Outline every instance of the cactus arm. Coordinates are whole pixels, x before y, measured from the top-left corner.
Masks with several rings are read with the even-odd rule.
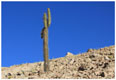
[[[44,18],[43,16],[44,23],[44,27],[47,28],[47,16],[45,12],[44,14]]]
[[[47,8],[48,20],[48,24],[47,22],[48,26],[49,27],[51,23],[51,15],[50,8]]]

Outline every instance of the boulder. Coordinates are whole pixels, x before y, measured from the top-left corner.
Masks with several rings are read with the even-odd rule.
[[[73,56],[73,54],[69,52],[67,52],[66,57],[69,56]]]

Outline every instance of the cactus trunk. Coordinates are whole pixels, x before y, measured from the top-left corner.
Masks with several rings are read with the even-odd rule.
[[[47,21],[47,17],[45,12],[44,14],[44,30],[43,35],[44,33],[43,40],[43,45],[44,59],[44,70],[46,73],[49,69],[49,65],[48,52],[48,32]]]
[[[44,57],[44,70],[45,72],[49,71],[49,61],[48,56],[49,58],[48,53],[48,29],[46,27],[44,30],[44,36],[43,39],[44,37],[43,42],[44,47],[43,45]]]

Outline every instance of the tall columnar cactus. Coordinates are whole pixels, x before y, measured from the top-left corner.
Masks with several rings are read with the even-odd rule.
[[[44,13],[43,21],[44,23],[44,28],[42,30],[41,34],[41,38],[43,38],[43,45],[44,59],[44,70],[45,72],[49,71],[49,60],[48,56],[49,58],[48,53],[48,27],[50,26],[51,22],[51,15],[49,7],[47,10],[48,18],[47,17],[46,13]]]

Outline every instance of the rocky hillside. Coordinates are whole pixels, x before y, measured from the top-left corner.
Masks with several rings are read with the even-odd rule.
[[[80,54],[76,55],[74,55],[68,52],[66,56],[64,57],[59,58],[50,60],[50,71],[46,73],[46,72],[43,71],[43,62],[34,63],[30,63],[18,65],[16,65],[9,67],[3,67],[2,70],[2,78],[10,79],[14,78],[19,79],[41,79],[45,78],[49,79],[53,78],[52,79],[56,78],[61,79],[59,78],[66,79],[83,79],[81,78],[90,79],[114,79],[115,77],[115,60],[114,56],[115,50],[115,46],[111,46],[109,47],[102,48],[95,50],[97,49],[87,49],[89,50],[85,53]]]

